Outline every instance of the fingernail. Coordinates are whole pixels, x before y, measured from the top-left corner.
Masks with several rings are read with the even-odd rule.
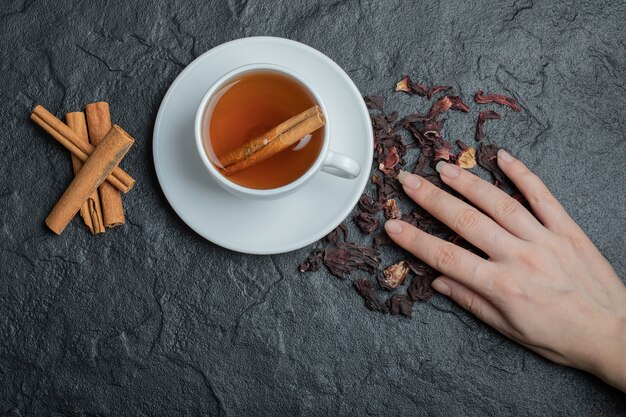
[[[497,158],[502,161],[508,163],[513,162],[514,158],[507,152],[503,149],[499,149],[497,153]]]
[[[415,190],[419,188],[421,184],[421,179],[418,175],[411,174],[405,171],[400,171],[397,178],[400,183],[407,188]]]
[[[402,230],[402,225],[399,221],[395,220],[390,220],[386,222],[384,226],[387,233],[390,234],[397,234],[401,232]]]
[[[449,296],[451,293],[451,289],[447,283],[441,278],[437,278],[431,284],[434,289],[440,293],[444,295]]]
[[[456,165],[444,162],[445,161],[439,161],[436,166],[436,171],[446,178],[452,179],[458,177],[460,173],[460,168]]]

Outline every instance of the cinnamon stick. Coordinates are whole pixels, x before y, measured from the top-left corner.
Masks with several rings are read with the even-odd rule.
[[[295,124],[281,134],[277,136],[251,154],[240,159],[228,166],[222,169],[222,173],[226,176],[230,176],[234,174],[250,167],[277,154],[297,142],[305,136],[324,126],[325,124],[325,118],[318,106],[314,106],[312,114]],[[233,151],[233,154],[238,153],[245,154],[250,141],[237,150]],[[288,121],[282,123],[270,131],[272,131],[276,129],[283,124],[289,122],[290,118]],[[310,112],[310,109],[303,113]]]
[[[97,147],[111,128],[111,122],[109,109],[109,105],[106,101],[87,104],[85,108],[89,137],[90,142]],[[100,197],[105,227],[110,228],[124,224],[125,220],[120,192],[115,187],[108,183],[104,183],[98,187],[98,192]]]
[[[316,105],[297,115],[281,123],[262,135],[251,140],[242,146],[219,157],[219,161],[224,168],[248,158],[252,154],[288,130],[307,119],[321,112],[320,108]]]
[[[89,231],[93,234],[103,233],[105,230],[104,226],[100,201],[97,191],[94,191],[80,208],[80,214]],[[67,124],[78,136],[83,142],[88,143],[88,134],[85,116],[83,112],[71,112],[66,114],[66,120]],[[83,164],[81,160],[76,156],[71,153],[71,158],[74,175],[77,175]]]
[[[37,105],[33,110],[30,118],[66,148],[74,155],[84,162],[95,149],[93,145],[82,142],[73,130],[40,105]],[[106,180],[123,192],[129,191],[135,183],[134,179],[117,166]]]
[[[62,232],[84,203],[115,168],[135,141],[131,136],[118,126],[114,125],[106,136],[85,162],[83,166],[55,205],[45,221],[49,228],[58,234]]]

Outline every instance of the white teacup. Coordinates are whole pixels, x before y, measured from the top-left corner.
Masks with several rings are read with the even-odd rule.
[[[226,190],[236,195],[261,199],[275,198],[289,194],[301,188],[320,171],[343,178],[352,179],[359,175],[361,168],[358,162],[348,156],[334,152],[330,150],[332,121],[329,117],[323,101],[317,92],[308,81],[298,74],[282,66],[271,64],[252,64],[239,67],[227,73],[219,79],[211,86],[202,99],[196,113],[194,130],[197,149],[201,159],[209,172],[220,186]],[[204,145],[205,119],[208,104],[217,92],[235,78],[240,77],[244,74],[252,71],[274,71],[291,77],[304,86],[313,96],[326,118],[322,147],[314,163],[304,174],[294,181],[281,187],[270,189],[253,189],[242,186],[230,180],[219,172],[210,160]]]

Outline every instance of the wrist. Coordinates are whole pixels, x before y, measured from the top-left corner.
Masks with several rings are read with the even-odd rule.
[[[608,327],[608,332],[604,340],[600,341],[602,348],[598,350],[595,360],[596,364],[590,371],[607,383],[620,390],[626,393],[626,311],[622,311],[621,314],[614,315],[612,322]]]

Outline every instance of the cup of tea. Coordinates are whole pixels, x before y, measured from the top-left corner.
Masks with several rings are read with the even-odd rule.
[[[194,133],[198,152],[209,173],[222,188],[236,195],[257,198],[274,198],[294,192],[302,187],[321,171],[341,178],[352,179],[358,177],[361,168],[358,162],[348,156],[331,151],[331,131],[332,121],[328,116],[323,100],[307,80],[290,69],[275,64],[250,64],[235,69],[225,74],[210,87],[201,101],[196,114]],[[288,138],[288,148],[277,148],[279,141]],[[271,147],[281,151],[273,153]]]

